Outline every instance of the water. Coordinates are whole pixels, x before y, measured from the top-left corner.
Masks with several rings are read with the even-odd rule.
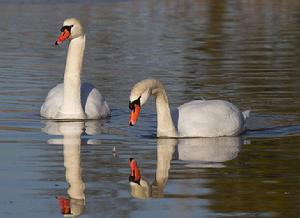
[[[1,217],[61,217],[56,196],[75,196],[84,200],[72,200],[72,210],[84,217],[299,217],[300,189],[300,146],[300,71],[300,5],[298,0],[275,1],[103,1],[38,1],[0,1],[0,42],[0,137],[0,205]],[[155,138],[156,124],[156,114],[153,99],[144,107],[137,126],[128,127],[128,104],[130,88],[138,81],[147,77],[158,78],[165,84],[171,107],[174,108],[185,102],[203,97],[207,99],[227,99],[243,110],[251,109],[253,113],[248,125],[250,130],[240,137],[205,140],[201,139],[159,140]],[[105,121],[68,123],[43,121],[39,115],[39,109],[49,89],[63,80],[67,43],[57,49],[54,44],[63,20],[73,16],[79,18],[86,28],[87,41],[82,80],[92,82],[106,98],[112,110],[112,117]],[[151,195],[144,196],[144,200],[132,193],[128,184],[128,157],[134,157],[137,161],[143,176],[152,188]],[[116,154],[111,153],[115,146]]]

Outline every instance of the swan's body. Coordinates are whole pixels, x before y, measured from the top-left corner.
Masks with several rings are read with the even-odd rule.
[[[85,35],[79,21],[73,18],[65,20],[62,30],[62,33],[56,44],[62,43],[65,39],[69,38],[70,41],[67,58],[63,84],[59,84],[50,90],[41,108],[40,115],[48,119],[97,119],[109,116],[110,114],[110,109],[98,90],[93,85],[86,83],[82,83],[80,78],[85,44]]]
[[[138,115],[140,105],[141,106],[145,103],[151,94],[156,97],[157,121],[157,137],[208,137],[231,136],[237,136],[245,130],[245,122],[250,113],[247,111],[242,113],[236,106],[229,102],[221,100],[198,100],[189,102],[184,104],[179,107],[171,114],[166,93],[164,87],[158,80],[148,79],[149,80],[144,80],[136,84],[131,91],[130,102],[139,105],[135,107],[131,106],[135,110],[132,110],[131,115],[130,124],[134,126]]]
[[[204,137],[233,136],[239,135],[244,129],[244,122],[245,120],[243,115],[236,106],[229,102],[221,100],[196,100],[184,104],[178,107],[178,125],[177,127],[179,136],[190,137],[195,137],[199,136]]]
[[[68,113],[68,117],[62,113],[61,109],[63,105],[64,99],[64,84],[62,83],[57,85],[49,91],[48,95],[44,103],[41,108],[41,116],[50,119],[97,119],[108,116],[110,112],[109,108],[106,102],[99,91],[91,84],[87,83],[82,83],[80,87],[81,96],[80,107],[83,109],[79,113]],[[71,114],[75,114],[72,117]]]

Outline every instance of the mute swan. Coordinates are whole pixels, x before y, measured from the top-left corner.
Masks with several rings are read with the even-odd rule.
[[[160,81],[153,79],[146,79],[135,84],[131,91],[129,105],[131,111],[129,123],[132,127],[136,122],[139,115],[141,106],[143,106],[148,99],[150,95],[154,95],[156,99],[157,119],[157,137],[208,137],[231,136],[236,136],[243,132],[245,128],[245,120],[250,116],[250,111],[241,112],[236,106],[229,102],[221,100],[197,100],[186,103],[177,108],[177,110],[171,115],[171,114],[165,89]]]
[[[67,57],[64,78],[64,83],[59,84],[50,90],[41,108],[40,115],[48,119],[97,119],[106,117],[110,115],[110,110],[106,102],[100,93],[92,84],[86,83],[81,83],[80,77],[82,65],[85,46],[85,34],[83,28],[78,20],[74,18],[70,18],[65,20],[61,29],[61,34],[55,43],[57,45],[68,39],[70,40]]]

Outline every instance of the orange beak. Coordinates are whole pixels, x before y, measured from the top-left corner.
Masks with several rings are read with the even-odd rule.
[[[129,122],[130,127],[131,126],[135,125],[136,122],[140,113],[140,106],[136,104],[135,106],[134,104],[134,107],[131,111]]]
[[[55,45],[59,45],[60,44],[64,41],[70,37],[70,33],[69,30],[65,29],[60,35],[57,39],[55,43]]]
[[[65,198],[61,196],[58,196],[57,199],[58,200],[61,212],[61,214],[71,214],[70,201],[70,200]]]
[[[139,169],[137,165],[137,164],[136,160],[135,160],[131,158],[130,158],[129,162],[130,170],[130,181],[132,181],[138,183],[140,182],[141,177]]]

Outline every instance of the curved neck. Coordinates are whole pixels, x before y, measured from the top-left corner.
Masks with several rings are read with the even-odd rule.
[[[161,84],[157,86],[152,88],[152,94],[155,95],[156,99],[157,119],[157,137],[178,137],[178,135],[172,119],[167,96],[164,88]]]
[[[172,157],[175,150],[175,147],[177,143],[177,139],[157,139],[157,163],[156,174],[156,178],[154,182],[151,187],[152,189],[152,197],[162,197],[163,195],[163,191],[166,185],[169,175],[169,173]]]
[[[67,114],[77,116],[79,116],[74,118],[83,118],[84,114],[81,104],[81,95],[80,97],[81,89],[81,82],[80,78],[82,66],[84,52],[85,46],[85,35],[82,36],[74,39],[70,40],[68,51],[65,70],[64,79],[64,99],[62,108],[60,112],[63,114]]]

